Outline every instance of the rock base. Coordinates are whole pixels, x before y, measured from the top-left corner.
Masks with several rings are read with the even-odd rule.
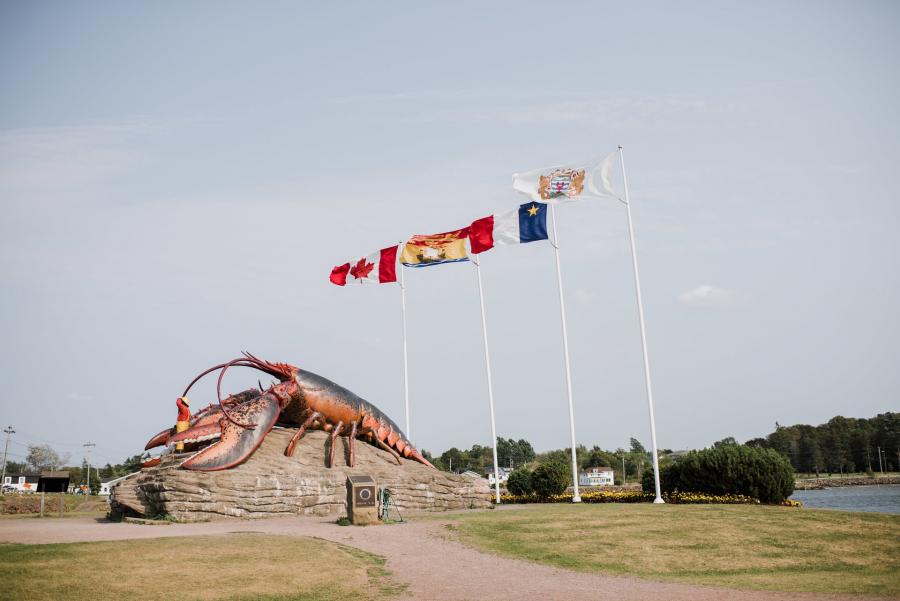
[[[368,475],[374,478],[379,488],[390,488],[393,506],[401,511],[438,511],[488,508],[491,504],[491,490],[486,479],[452,474],[433,469],[411,460],[401,459],[402,466],[388,453],[360,440],[355,443],[356,467],[347,466],[349,451],[347,438],[340,438],[337,443],[334,467],[326,467],[330,435],[320,431],[308,431],[297,446],[293,457],[285,457],[283,452],[296,429],[275,427],[267,436],[255,453],[244,463],[234,468],[213,472],[188,471],[178,467],[189,455],[167,455],[159,466],[143,470],[137,475],[122,482],[111,491],[110,502],[113,515],[146,517],[168,515],[184,521],[204,520],[214,517],[263,518],[289,514],[327,516],[346,515],[346,481],[348,475]]]

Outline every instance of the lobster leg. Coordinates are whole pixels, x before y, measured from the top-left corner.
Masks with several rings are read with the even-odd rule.
[[[357,432],[357,422],[354,421],[352,425],[351,430],[349,437],[349,467],[355,467],[355,462],[354,443]]]
[[[387,444],[381,440],[375,435],[374,439],[377,445],[388,452],[394,457],[398,464],[398,465],[402,465],[399,454],[392,448]]]
[[[343,421],[339,421],[334,427],[331,433],[330,439],[329,462],[329,467],[333,467],[334,459],[334,451],[337,437],[340,433],[343,427]]]
[[[307,418],[291,439],[284,452],[285,456],[290,457],[292,456],[296,445],[299,440],[305,432],[321,414],[319,412],[313,411]]]

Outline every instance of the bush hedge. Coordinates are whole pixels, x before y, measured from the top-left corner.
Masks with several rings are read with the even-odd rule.
[[[558,462],[552,461],[539,465],[531,474],[531,486],[534,493],[539,499],[545,499],[563,493],[570,483],[567,466]]]
[[[531,472],[526,466],[521,466],[511,472],[506,483],[507,488],[510,494],[518,496],[526,496],[531,494],[533,490],[531,480]]]
[[[675,504],[760,504],[757,499],[740,495],[710,495],[702,493],[675,493],[663,494],[663,498],[666,503]],[[643,492],[635,490],[625,491],[594,491],[586,492],[581,495],[581,501],[588,504],[609,503],[649,503],[654,500],[655,494],[651,492]],[[568,492],[541,499],[533,495],[501,495],[501,503],[527,504],[532,503],[572,503],[573,494]],[[801,503],[788,499],[780,504],[789,507],[802,507]]]
[[[713,495],[739,495],[757,499],[763,503],[780,504],[792,494],[794,486],[794,473],[789,461],[775,450],[732,444],[691,452],[660,469],[660,486],[665,493],[686,492]],[[648,470],[643,477],[643,491],[652,492],[655,488],[652,470]]]

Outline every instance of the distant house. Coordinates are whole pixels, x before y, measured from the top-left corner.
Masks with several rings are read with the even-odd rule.
[[[40,476],[36,474],[9,474],[4,477],[3,486],[4,490],[9,491],[13,490],[17,492],[33,493],[37,491],[37,487]]]
[[[692,451],[688,450],[676,450],[666,454],[667,457],[673,459],[677,459],[685,456]]]
[[[104,482],[101,482],[100,489],[98,494],[102,496],[110,494],[112,488],[120,482],[140,472],[135,472],[130,474],[112,479]]]
[[[470,470],[466,470],[459,475],[461,475],[474,478],[482,478],[479,474],[475,472]]]
[[[579,476],[579,486],[601,486],[614,484],[614,470],[610,467],[593,467],[583,469]]]
[[[499,482],[502,484],[506,483],[512,470],[512,468],[498,467]],[[492,467],[485,470],[485,476],[488,480],[491,485],[495,485],[495,474]]]

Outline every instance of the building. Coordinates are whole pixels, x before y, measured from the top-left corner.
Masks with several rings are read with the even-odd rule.
[[[614,470],[610,467],[593,467],[583,469],[579,476],[579,486],[602,486],[614,484]]]
[[[17,492],[32,493],[37,492],[37,487],[40,476],[35,474],[9,474],[5,476],[2,485],[4,492]]]
[[[512,468],[498,467],[498,471],[499,479],[500,484],[505,484],[509,478],[509,474],[514,470],[510,469]],[[492,487],[495,483],[495,476],[494,471],[492,467],[485,470],[485,478],[487,478],[489,482]]]
[[[100,489],[98,494],[102,496],[104,495],[108,496],[115,485],[124,480],[140,472],[135,472],[130,474],[112,479],[104,482],[101,482]]]

